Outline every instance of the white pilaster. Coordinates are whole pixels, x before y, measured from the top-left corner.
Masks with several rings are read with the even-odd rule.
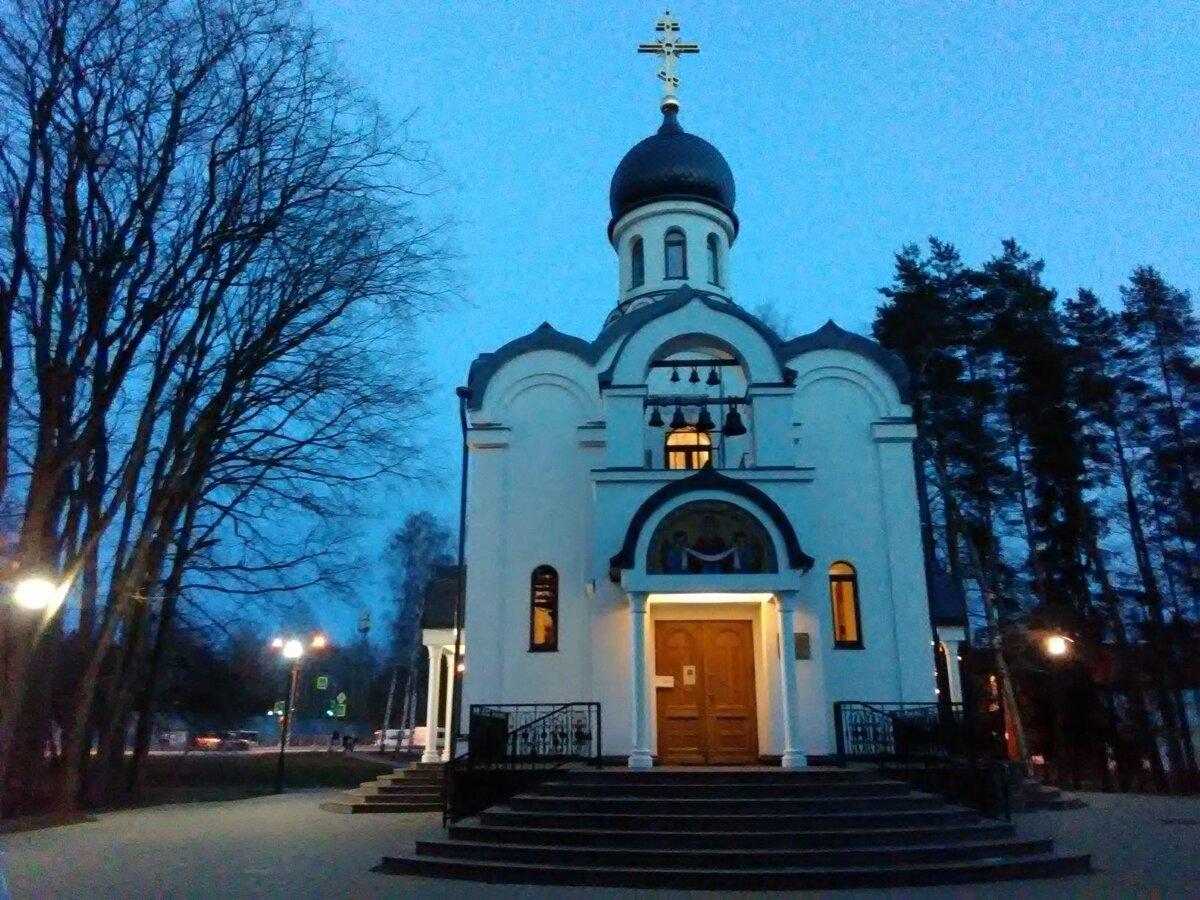
[[[780,654],[781,694],[784,740],[784,745],[781,764],[785,769],[798,769],[807,767],[806,755],[801,747],[799,711],[799,694],[795,656],[795,612],[798,595],[793,591],[783,591],[778,594],[779,628],[781,650]]]
[[[628,761],[628,768],[647,769],[653,766],[652,754],[649,745],[649,702],[646,672],[646,627],[648,606],[646,593],[637,592],[629,594],[631,617],[631,698],[632,720],[632,746]]]
[[[441,655],[447,661],[448,681],[446,691],[446,706],[443,717],[444,737],[441,758],[443,762],[449,762],[454,753],[452,724],[455,689],[455,676],[452,650],[448,654],[445,647]]]
[[[439,761],[440,757],[438,750],[438,703],[441,685],[441,648],[427,645],[427,649],[429,661],[429,671],[427,687],[427,708],[426,721],[427,735],[426,746],[421,759],[423,763],[434,763]]]
[[[961,674],[961,665],[959,661],[960,642],[956,640],[942,640],[942,645],[945,656],[949,685],[950,699],[952,703],[963,703],[963,698]]]

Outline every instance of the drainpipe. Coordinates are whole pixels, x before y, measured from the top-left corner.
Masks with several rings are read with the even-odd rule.
[[[462,443],[461,458],[457,578],[454,619],[455,641],[451,676],[454,688],[451,699],[451,718],[448,736],[449,760],[455,759],[460,727],[462,688],[462,672],[460,668],[462,656],[462,643],[465,620],[465,596],[466,576],[465,569],[466,515],[469,457],[468,440],[467,402],[470,398],[470,388],[460,386],[456,391],[459,401],[459,413]]]

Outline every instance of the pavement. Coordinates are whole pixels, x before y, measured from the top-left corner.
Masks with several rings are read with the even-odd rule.
[[[337,815],[317,808],[336,791],[320,790],[235,801],[168,806],[103,814],[94,821],[4,836],[0,846],[5,852],[13,900],[116,898],[322,898],[497,898],[561,897],[576,900],[638,900],[720,896],[704,892],[505,886],[382,875],[371,871],[383,855],[411,848],[416,837],[440,833],[440,814]],[[1067,879],[896,891],[846,891],[802,895],[852,900],[873,897],[937,899],[980,897],[991,900],[1056,898],[1200,898],[1200,798],[1081,794],[1089,806],[1079,810],[1034,813],[1017,817],[1021,834],[1054,836],[1062,850],[1090,850],[1097,871],[1089,876]],[[762,896],[749,891],[725,897]]]

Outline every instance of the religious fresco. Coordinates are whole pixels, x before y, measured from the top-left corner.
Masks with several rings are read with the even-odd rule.
[[[736,505],[721,501],[694,501],[683,505],[664,518],[657,528],[650,542],[647,572],[651,574],[753,574],[778,572],[773,542],[766,530],[756,518]]]

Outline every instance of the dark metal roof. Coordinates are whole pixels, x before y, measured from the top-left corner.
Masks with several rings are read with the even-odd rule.
[[[735,230],[738,223],[733,213],[736,193],[732,171],[721,153],[708,142],[697,136],[685,132],[679,124],[674,109],[668,107],[658,132],[635,145],[618,164],[610,186],[611,233],[613,225],[625,214],[636,208],[658,200],[676,199],[694,200],[714,205],[733,218]]]
[[[965,626],[967,622],[967,607],[966,600],[958,586],[945,570],[938,568],[932,573],[929,588],[931,615],[935,625],[953,626],[958,625]]]
[[[421,624],[421,628],[453,628],[455,624],[455,612],[458,590],[458,566],[437,566],[425,592]]]

